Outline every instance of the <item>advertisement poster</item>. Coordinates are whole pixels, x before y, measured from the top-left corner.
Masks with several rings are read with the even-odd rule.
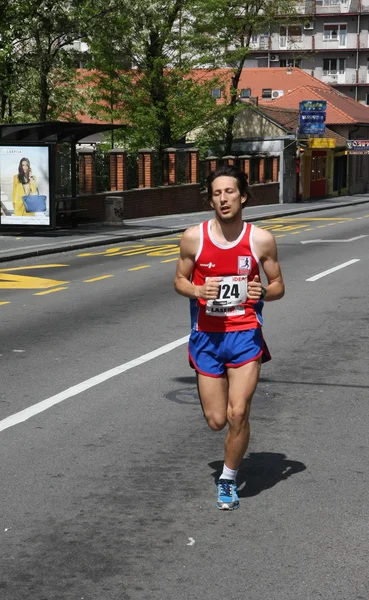
[[[0,225],[27,225],[50,226],[50,215],[49,150],[48,146],[0,146],[0,196],[1,200]]]

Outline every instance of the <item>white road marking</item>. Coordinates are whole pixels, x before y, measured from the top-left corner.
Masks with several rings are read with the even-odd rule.
[[[361,260],[359,259],[352,259],[352,260],[327,270],[308,279],[305,281],[315,281],[319,279],[336,271],[346,267],[359,261]]]
[[[191,546],[195,544],[195,539],[191,537],[187,538],[189,539],[189,543],[188,541],[187,546]]]
[[[51,397],[29,407],[0,421],[0,432],[21,423],[61,402],[79,394],[87,390],[127,371],[143,364],[175,349],[188,341],[189,335],[174,341],[159,348],[121,365],[100,374],[69,388]]]
[[[355,241],[369,236],[367,235],[361,235],[348,239],[325,239],[327,240],[319,239],[311,240],[301,241],[302,244],[319,243],[340,243],[344,242],[345,243]]]

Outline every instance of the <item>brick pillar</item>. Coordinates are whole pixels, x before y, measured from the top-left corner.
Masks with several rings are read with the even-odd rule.
[[[274,182],[278,182],[279,180],[279,157],[277,156],[273,156],[272,159],[273,160],[272,167],[272,181]]]
[[[246,174],[248,182],[250,179],[250,166],[251,156],[249,155],[243,155],[239,157],[240,161],[240,169]]]
[[[177,182],[177,150],[174,148],[166,148],[164,151],[164,162],[163,185],[175,185]]]
[[[211,172],[217,169],[218,163],[218,157],[212,156],[205,158],[206,171],[206,175],[207,177],[210,173]]]
[[[186,183],[198,183],[199,179],[199,150],[195,148],[185,149],[185,179]]]
[[[110,157],[110,190],[115,191],[119,190],[119,191],[127,189],[127,151],[122,148],[117,148],[109,151]]]
[[[139,188],[149,188],[154,187],[154,180],[153,157],[153,149],[140,149],[138,152],[138,184]]]
[[[259,160],[259,182],[261,183],[265,183],[265,157],[264,155],[260,155],[258,156]]]
[[[236,157],[231,155],[227,156],[221,157],[225,165],[234,166],[236,161]]]
[[[77,150],[78,154],[79,172],[78,176],[79,182],[79,194],[90,194],[95,192],[95,150],[92,148],[82,148]]]

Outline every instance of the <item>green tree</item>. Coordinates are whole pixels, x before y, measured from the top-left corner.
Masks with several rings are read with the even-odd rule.
[[[0,23],[1,46],[0,55],[0,67],[2,107],[2,120],[34,120],[43,121],[53,118],[75,118],[77,113],[82,109],[85,96],[76,85],[76,60],[78,56],[74,44],[93,27],[107,10],[108,0],[103,8],[94,0],[9,0],[4,0]]]
[[[249,50],[252,36],[261,33],[274,30],[281,22],[285,23],[296,17],[296,0],[202,0],[195,5],[193,14],[198,37],[202,42],[207,62],[212,64],[214,68],[219,67],[231,67],[231,78],[227,73],[223,82],[226,100],[223,117],[223,130],[224,150],[225,154],[230,154],[232,150],[234,124],[238,111],[245,109],[245,105],[239,103],[239,85],[242,72]]]
[[[91,107],[94,115],[105,113],[111,119],[118,119],[131,125],[126,142],[132,149],[147,146],[163,149],[180,140],[186,132],[202,123],[206,117],[217,109],[215,102],[210,93],[212,81],[196,81],[192,76],[192,69],[197,59],[195,46],[191,46],[191,16],[192,0],[184,0],[148,2],[141,0],[121,1],[112,19],[107,19],[97,33],[92,31],[88,40],[95,69],[93,76],[94,82],[90,89],[95,91],[95,100]]]

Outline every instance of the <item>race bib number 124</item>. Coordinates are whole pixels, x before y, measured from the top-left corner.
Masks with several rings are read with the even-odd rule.
[[[206,314],[208,315],[222,317],[226,316],[228,317],[241,315],[245,313],[245,307],[242,305],[246,302],[247,296],[247,275],[238,275],[236,276],[225,276],[220,283],[218,296],[217,299],[207,301],[206,308]]]

